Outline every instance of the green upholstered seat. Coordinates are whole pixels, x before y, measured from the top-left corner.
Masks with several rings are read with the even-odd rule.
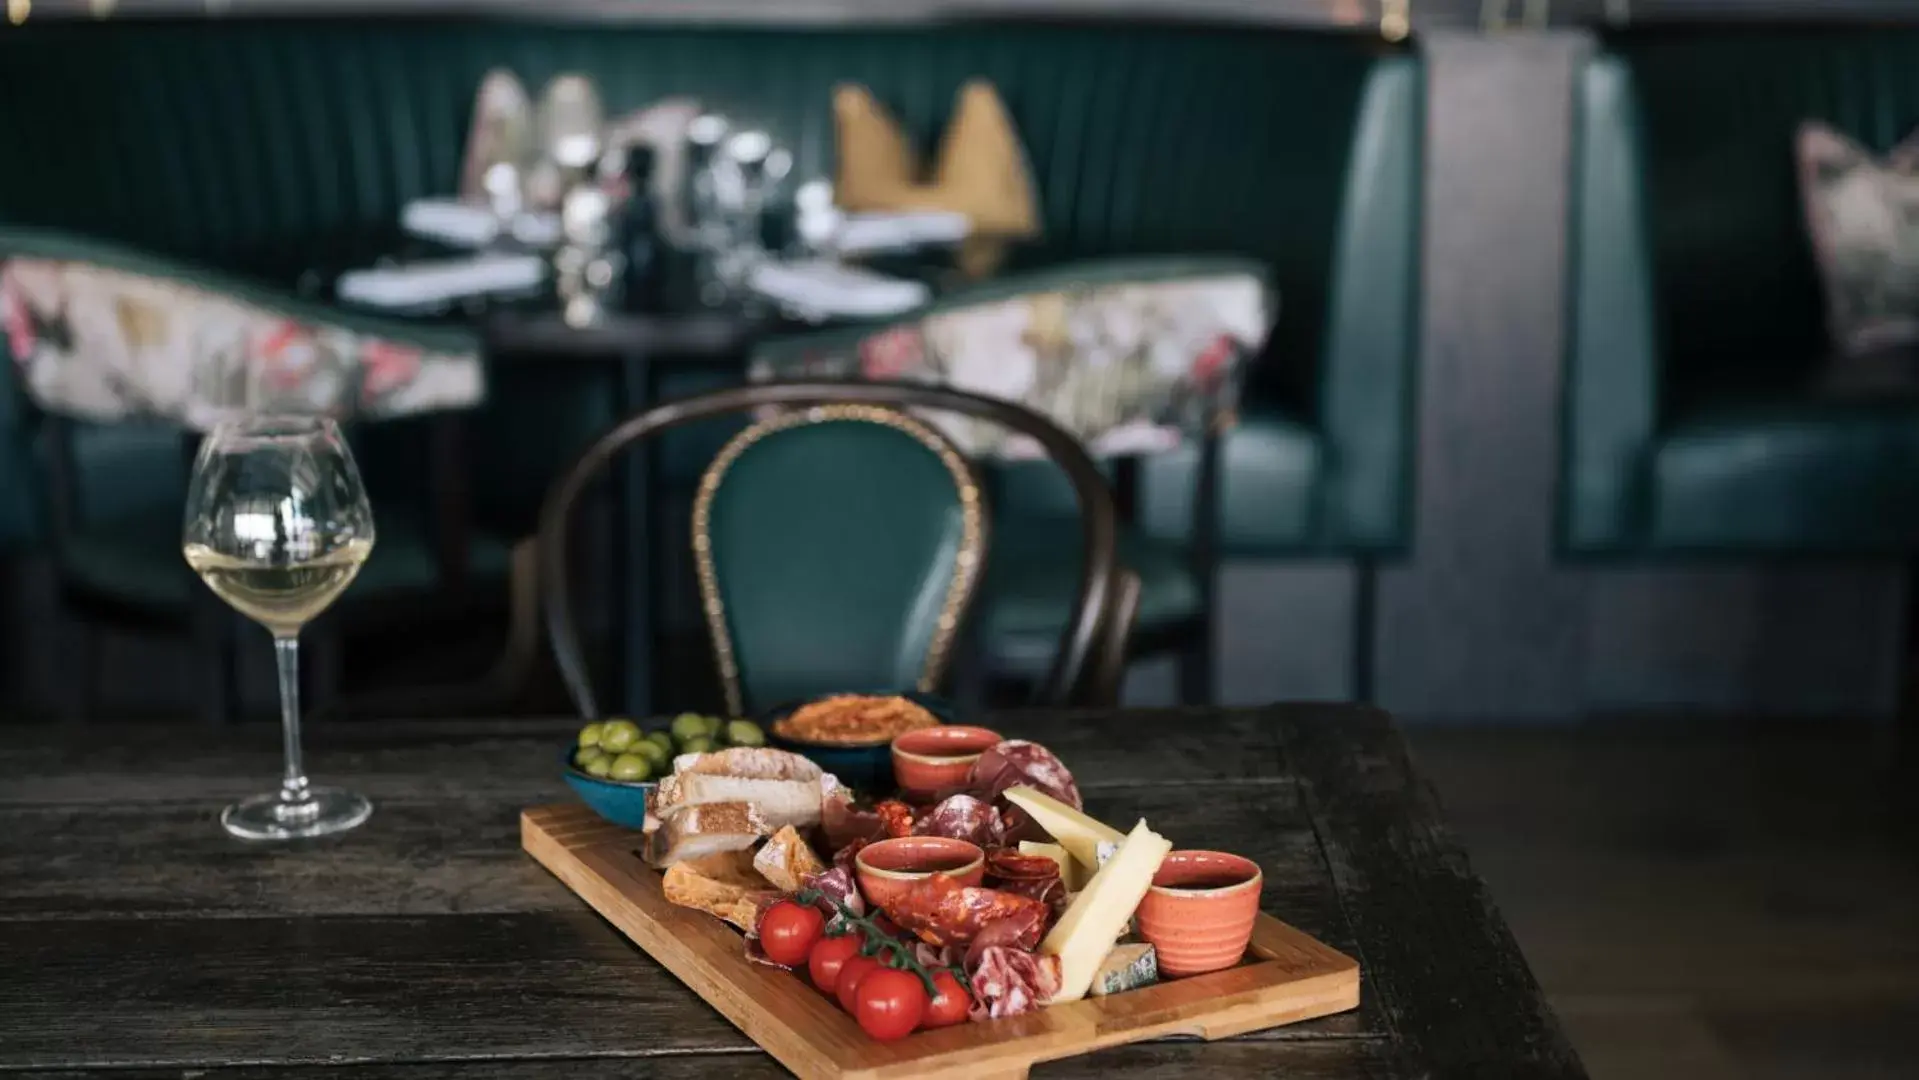
[[[593,75],[611,109],[633,108],[671,94],[692,94],[769,123],[796,152],[796,177],[830,175],[834,153],[829,91],[841,80],[867,84],[923,148],[934,146],[964,80],[984,76],[1000,89],[1027,151],[1042,204],[1043,238],[1014,252],[1016,268],[1127,254],[1241,254],[1271,268],[1283,312],[1252,388],[1249,411],[1287,409],[1328,442],[1307,498],[1313,512],[1235,506],[1226,511],[1227,547],[1248,552],[1394,550],[1405,541],[1410,470],[1411,362],[1416,325],[1421,94],[1418,58],[1364,35],[1178,23],[969,21],[964,24],[735,28],[571,20],[423,18],[388,20],[229,17],[203,22],[30,23],[0,36],[0,99],[42,102],[0,121],[0,160],[33,161],[33,169],[0,168],[0,220],[71,228],[293,287],[309,271],[332,272],[394,251],[399,210],[407,199],[454,189],[472,95],[487,68],[505,64],[536,89],[562,70]],[[531,371],[495,377],[496,402],[472,444],[511,447],[526,461],[561,460],[603,427],[611,383],[546,391]],[[493,487],[485,470],[474,487],[500,525],[528,522],[542,485],[531,476]],[[1147,500],[1185,499],[1191,476],[1171,463],[1148,484]],[[705,454],[678,451],[678,432],[660,452],[668,477],[691,478]],[[552,413],[534,432],[506,416],[515,402],[544,393]]]
[[[1792,138],[1802,120],[1823,120],[1882,151],[1919,126],[1919,31],[1876,29],[1843,32],[1723,31],[1621,35],[1579,77],[1571,231],[1572,324],[1568,347],[1563,540],[1572,553],[1908,552],[1919,538],[1918,401],[1847,401],[1822,388],[1827,344],[1820,293],[1796,188]]]
[[[710,554],[711,588],[700,571],[710,631],[726,644],[720,664],[733,709],[755,710],[826,693],[853,690],[934,690],[944,669],[987,541],[982,496],[969,466],[942,438],[916,422],[875,409],[792,413],[746,430],[714,459],[695,506],[695,552]],[[726,671],[729,653],[737,677]]]
[[[109,519],[81,527],[71,534],[55,555],[63,574],[76,586],[92,594],[150,610],[184,616],[199,585],[186,568],[180,553],[181,523],[177,504],[171,513]],[[377,542],[348,595],[350,599],[410,593],[425,594],[434,588],[440,576],[429,532],[416,513],[390,510],[377,513]],[[475,534],[469,548],[469,571],[479,578],[504,579],[511,559],[508,545],[487,533]]]

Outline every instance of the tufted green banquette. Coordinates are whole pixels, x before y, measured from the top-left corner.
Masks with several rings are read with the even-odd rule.
[[[1798,197],[1792,142],[1802,120],[1820,120],[1882,153],[1919,126],[1919,29],[1795,29],[1638,32],[1619,36],[1589,62],[1576,83],[1563,538],[1573,553],[1822,553],[1911,551],[1919,537],[1919,401],[1908,395],[1851,398],[1826,390],[1827,338],[1820,290]]]

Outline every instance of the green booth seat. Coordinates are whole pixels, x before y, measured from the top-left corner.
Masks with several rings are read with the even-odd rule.
[[[122,12],[106,21],[33,20],[0,36],[0,99],[41,101],[0,120],[0,157],[34,167],[0,170],[0,219],[74,229],[286,288],[395,252],[403,204],[456,188],[473,95],[487,70],[504,65],[535,91],[562,71],[592,76],[611,111],[686,93],[766,123],[795,153],[794,177],[831,176],[835,158],[831,90],[841,81],[865,84],[924,152],[933,152],[964,82],[985,77],[998,88],[1021,139],[1041,202],[1042,237],[1013,251],[1013,270],[1118,256],[1232,252],[1270,266],[1284,307],[1239,440],[1260,445],[1265,418],[1289,416],[1317,430],[1377,430],[1345,437],[1305,499],[1328,508],[1297,529],[1260,509],[1225,511],[1226,547],[1247,552],[1389,550],[1403,544],[1417,231],[1421,95],[1419,58],[1372,35],[1168,20],[974,20],[931,24],[712,26],[566,18],[425,16],[390,19],[254,16],[145,21]],[[527,364],[494,374],[498,392],[476,423],[474,447],[516,446],[517,472],[505,483],[475,485],[489,521],[525,525],[549,471],[605,426],[610,380],[555,376]],[[660,449],[667,478],[689,486],[710,450],[678,435]],[[1171,462],[1151,489],[1175,506],[1194,473]],[[534,429],[508,415],[523,402],[548,413]]]
[[[1794,161],[1795,130],[1806,120],[1821,120],[1882,153],[1919,126],[1919,30],[1905,29],[1810,31],[1799,29],[1621,33],[1587,64],[1577,81],[1570,250],[1570,302],[1561,529],[1563,547],[1575,555],[1908,554],[1919,544],[1919,396],[1848,396],[1831,389],[1823,297],[1803,219]]]

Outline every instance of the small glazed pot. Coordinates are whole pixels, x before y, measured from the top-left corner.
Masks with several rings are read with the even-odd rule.
[[[1172,852],[1164,859],[1136,913],[1140,937],[1154,945],[1160,972],[1170,977],[1197,975],[1234,966],[1244,956],[1258,912],[1263,876],[1257,864],[1241,856],[1216,851],[1190,850]]]
[[[998,733],[979,727],[959,725],[946,725],[907,732],[892,740],[891,749],[895,778],[902,791],[929,794],[964,786],[970,777],[974,764],[984,751],[1004,740]]]
[[[938,873],[950,877],[962,886],[979,886],[984,877],[984,852],[979,846],[963,840],[931,836],[911,836],[882,840],[860,849],[855,859],[856,878],[862,895],[872,906],[888,909],[920,881]]]

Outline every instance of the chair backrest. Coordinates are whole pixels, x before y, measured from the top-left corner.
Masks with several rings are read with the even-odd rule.
[[[895,410],[863,405],[829,405],[782,412],[740,431],[721,451],[703,476],[693,508],[693,543],[702,601],[729,710],[735,716],[773,704],[854,689],[937,689],[978,580],[989,538],[988,514],[975,472],[950,442],[923,424]]]
[[[562,677],[582,716],[600,715],[572,609],[568,563],[574,514],[582,495],[619,452],[655,434],[709,418],[773,407],[786,411],[734,439],[705,476],[696,510],[695,552],[714,579],[702,582],[723,675],[731,662],[743,686],[801,685],[799,666],[832,649],[836,612],[806,610],[769,592],[773,586],[808,603],[859,603],[868,593],[865,583],[838,590],[870,555],[874,538],[852,536],[809,507],[802,526],[785,485],[804,465],[846,469],[829,509],[914,480],[943,490],[946,509],[934,515],[917,509],[908,530],[925,550],[927,566],[951,559],[951,570],[913,574],[903,563],[880,575],[910,595],[893,601],[895,627],[906,609],[927,621],[912,635],[903,634],[882,654],[895,674],[911,666],[917,684],[939,675],[984,557],[986,515],[969,470],[942,438],[896,410],[933,410],[993,421],[1033,440],[1070,477],[1079,500],[1084,559],[1075,603],[1047,678],[1035,690],[1042,703],[1065,703],[1079,694],[1116,595],[1116,525],[1112,495],[1096,465],[1072,436],[1034,412],[995,398],[924,385],[808,380],[740,386],[659,405],[628,418],[594,442],[551,489],[541,513],[538,545],[545,621]],[[754,561],[750,556],[781,549],[783,531],[793,536],[792,551],[813,561],[806,545],[852,544],[842,568],[790,594],[785,577],[806,572],[799,566]],[[756,647],[796,647],[799,660],[768,660],[743,654]],[[980,550],[966,567],[969,484]],[[872,431],[855,432],[828,421],[857,419]],[[855,672],[840,667],[830,677],[853,679]],[[722,567],[736,559],[735,578]],[[780,446],[758,446],[777,436]],[[810,482],[807,491],[831,487]],[[878,689],[840,685],[829,689]]]

